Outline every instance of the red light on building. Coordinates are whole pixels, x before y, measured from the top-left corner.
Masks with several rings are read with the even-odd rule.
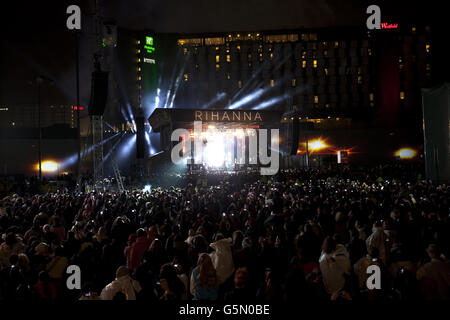
[[[382,23],[381,24],[381,28],[384,29],[396,29],[398,28],[398,24]]]
[[[73,110],[78,110],[78,107],[77,106],[73,106]],[[84,107],[79,107],[79,110],[84,110]]]

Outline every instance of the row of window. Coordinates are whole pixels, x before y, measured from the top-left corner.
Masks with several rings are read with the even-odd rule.
[[[263,42],[270,43],[298,42],[300,36],[297,34],[264,35],[261,39],[260,33],[247,33],[245,34],[230,34],[226,37],[218,37],[196,38],[190,38],[178,39],[177,44],[180,46],[199,46],[204,45],[208,46],[215,45],[221,45],[227,42],[238,41],[248,41],[263,40]],[[317,41],[317,34],[313,33],[308,34],[301,34],[301,41]]]

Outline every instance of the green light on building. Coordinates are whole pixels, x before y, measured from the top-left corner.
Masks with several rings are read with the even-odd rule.
[[[155,50],[153,38],[154,37],[148,36],[145,37],[145,42],[144,49],[146,49],[147,53],[153,53]]]

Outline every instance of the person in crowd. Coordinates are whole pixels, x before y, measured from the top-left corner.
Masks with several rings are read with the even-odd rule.
[[[160,277],[160,281],[161,289],[163,290],[163,294],[160,299],[165,301],[174,300],[187,300],[187,294],[186,296],[187,289],[186,284],[180,278],[177,273],[177,267],[172,264],[168,263],[161,266]]]
[[[328,236],[324,241],[322,247],[322,252],[319,260],[321,273],[323,277],[324,286],[329,295],[333,295],[338,294],[345,289],[347,280],[351,274],[351,266],[348,252],[342,244],[338,244],[332,236]]]
[[[210,244],[210,246],[214,251],[209,254],[214,267],[216,271],[217,280],[217,284],[221,285],[231,277],[234,271],[234,266],[232,256],[231,246],[232,240],[231,238],[226,238],[220,239],[216,237],[216,241]]]
[[[117,292],[122,292],[125,296],[126,300],[136,300],[136,295],[141,291],[141,287],[139,283],[131,277],[129,273],[129,269],[125,266],[120,266],[116,272],[116,277],[114,281],[104,287],[101,292],[100,297],[103,300],[113,300]]]
[[[26,249],[26,247],[20,238],[19,238],[12,232],[11,232],[6,235],[5,240],[0,246],[0,266],[1,268],[10,266],[10,257],[13,255],[17,255],[20,253],[24,253]]]
[[[50,279],[47,272],[42,270],[39,274],[39,278],[38,282],[34,285],[34,290],[36,291],[39,300],[55,300],[57,297],[57,289],[55,285]]]
[[[190,290],[194,300],[216,300],[218,296],[218,281],[216,271],[214,267],[211,259],[209,255],[205,253],[199,255],[197,266],[193,269],[190,281],[191,285]]]
[[[431,244],[427,247],[426,251],[430,259],[430,261],[424,264],[417,272],[417,278],[420,282],[420,288],[423,295],[426,300],[448,300],[450,297],[450,265],[448,261],[442,261],[440,250],[436,244]]]
[[[234,288],[230,291],[225,294],[224,301],[232,301],[237,302],[248,301],[254,299],[255,293],[251,290],[249,286],[249,282],[248,271],[246,267],[242,267],[237,269],[234,275]]]
[[[135,271],[140,264],[141,264],[144,253],[148,250],[151,243],[147,233],[143,228],[139,228],[136,233],[137,237],[135,242],[131,246],[127,256],[127,267],[131,270]]]

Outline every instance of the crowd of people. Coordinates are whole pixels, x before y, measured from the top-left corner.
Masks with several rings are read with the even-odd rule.
[[[66,191],[39,194],[10,193],[0,200],[0,300],[139,300],[148,301],[171,300],[258,301],[360,300],[437,300],[450,298],[449,230],[449,186],[433,184],[422,178],[414,168],[386,166],[369,169],[336,170],[327,168],[281,170],[276,176],[261,176],[252,172],[213,174],[214,184],[209,176],[192,175],[183,177],[183,185],[159,188],[154,185],[151,191],[134,190],[123,192],[84,192]],[[69,290],[66,285],[68,265],[80,266],[81,274],[81,290]],[[368,266],[377,265],[381,273],[381,288],[372,290],[367,287]]]

